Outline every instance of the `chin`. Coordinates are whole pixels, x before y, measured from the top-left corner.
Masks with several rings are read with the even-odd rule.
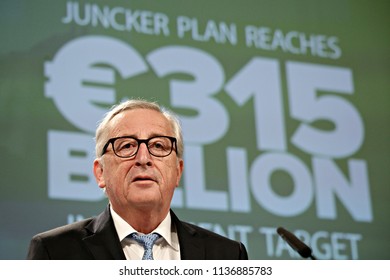
[[[161,196],[156,194],[140,194],[136,196],[132,196],[132,197],[128,199],[129,204],[133,205],[137,205],[144,206],[142,205],[149,206],[154,206],[161,203]]]

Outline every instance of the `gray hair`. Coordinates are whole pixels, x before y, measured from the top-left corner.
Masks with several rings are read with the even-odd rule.
[[[114,106],[106,113],[104,117],[98,125],[96,130],[95,139],[95,150],[96,158],[100,158],[103,147],[108,140],[108,136],[109,132],[108,126],[110,122],[115,116],[124,111],[138,109],[147,109],[156,111],[161,113],[170,123],[174,132],[174,136],[177,140],[177,154],[178,158],[182,158],[184,149],[182,131],[180,122],[178,117],[174,113],[167,109],[154,102],[149,101],[141,99],[132,99],[120,103]]]

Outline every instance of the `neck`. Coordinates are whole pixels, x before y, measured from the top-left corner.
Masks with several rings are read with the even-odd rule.
[[[168,214],[169,209],[166,211],[152,211],[144,209],[134,209],[128,210],[124,212],[122,211],[118,211],[114,209],[115,212],[138,232],[145,234],[150,233],[158,227]]]

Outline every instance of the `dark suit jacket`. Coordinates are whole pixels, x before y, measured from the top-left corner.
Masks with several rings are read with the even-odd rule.
[[[99,216],[57,228],[34,236],[30,244],[27,259],[46,259],[69,260],[86,260],[97,259],[114,260],[112,259],[122,260],[126,259],[116,232],[112,218],[108,207]],[[242,243],[228,239],[209,231],[191,224],[180,221],[175,214],[171,211],[172,222],[176,225],[179,240],[181,257],[182,260],[223,260],[248,259],[246,248]]]

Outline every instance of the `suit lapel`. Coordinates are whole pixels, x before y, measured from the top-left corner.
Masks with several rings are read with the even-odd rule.
[[[86,245],[95,259],[112,259],[125,260],[125,256],[122,249],[120,242],[118,238],[112,218],[108,206],[105,211],[95,218],[85,227],[89,234],[88,236],[83,239]]]
[[[172,221],[175,225],[177,230],[179,240],[181,257],[182,260],[196,260],[205,259],[205,247],[204,243],[200,237],[199,237],[197,232],[186,224],[181,222],[171,209],[171,215]]]
[[[109,206],[102,213],[91,221],[85,228],[89,235],[83,239],[85,244],[95,259],[106,260],[112,259],[121,260],[125,260],[126,258],[117,235],[113,221],[111,217]],[[181,257],[182,260],[196,260],[205,259],[205,247],[204,243],[195,229],[180,221],[173,211],[171,211],[172,222],[175,224],[177,231],[179,240]]]

